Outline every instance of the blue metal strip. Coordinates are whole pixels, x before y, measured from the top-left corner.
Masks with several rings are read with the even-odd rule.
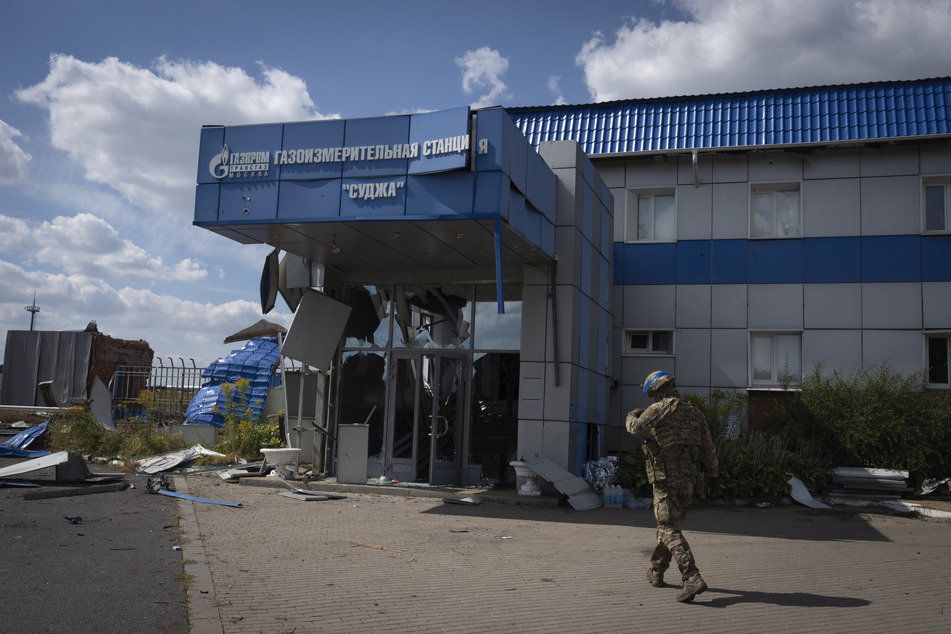
[[[202,502],[231,507],[241,507],[240,503],[225,502],[206,499],[160,489],[157,493],[171,497],[193,501]]]
[[[495,226],[495,244],[496,266],[496,280],[497,292],[498,314],[504,314],[503,274],[502,259],[501,218],[500,215],[496,215],[494,220]]]

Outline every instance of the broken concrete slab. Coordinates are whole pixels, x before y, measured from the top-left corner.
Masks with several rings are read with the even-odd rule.
[[[2,468],[0,468],[0,477],[10,477],[30,473],[44,469],[54,467],[56,480],[64,482],[85,480],[92,476],[84,459],[77,453],[70,451],[63,451],[35,458]]]
[[[584,479],[571,473],[558,465],[545,456],[533,460],[523,461],[534,471],[543,478],[551,482],[558,491],[568,496],[568,503],[576,510],[588,510],[603,506],[601,498],[589,485]]]

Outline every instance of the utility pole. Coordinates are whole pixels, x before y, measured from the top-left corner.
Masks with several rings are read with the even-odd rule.
[[[40,307],[36,305],[35,301],[36,297],[36,293],[34,290],[33,303],[30,305],[24,307],[27,311],[31,313],[30,332],[34,330],[34,326],[35,314],[40,311]]]

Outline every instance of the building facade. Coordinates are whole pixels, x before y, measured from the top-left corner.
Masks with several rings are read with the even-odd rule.
[[[677,375],[682,391],[703,395],[714,389],[767,392],[821,364],[826,372],[882,364],[907,373],[923,372],[931,388],[948,389],[948,354],[951,331],[951,78],[569,106],[449,111],[399,117],[202,129],[195,223],[242,243],[266,243],[320,270],[320,291],[351,307],[333,366],[332,424],[368,422],[368,475],[434,483],[511,483],[508,461],[544,456],[578,474],[585,460],[628,449],[623,414],[647,403],[639,387],[647,373],[660,368]]]

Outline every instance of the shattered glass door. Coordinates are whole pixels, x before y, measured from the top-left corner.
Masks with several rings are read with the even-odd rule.
[[[462,355],[443,353],[421,353],[403,352],[394,355],[394,362],[391,374],[391,404],[390,415],[392,433],[388,442],[390,472],[395,479],[434,484],[458,483],[461,478],[460,443],[465,411],[465,361]]]

